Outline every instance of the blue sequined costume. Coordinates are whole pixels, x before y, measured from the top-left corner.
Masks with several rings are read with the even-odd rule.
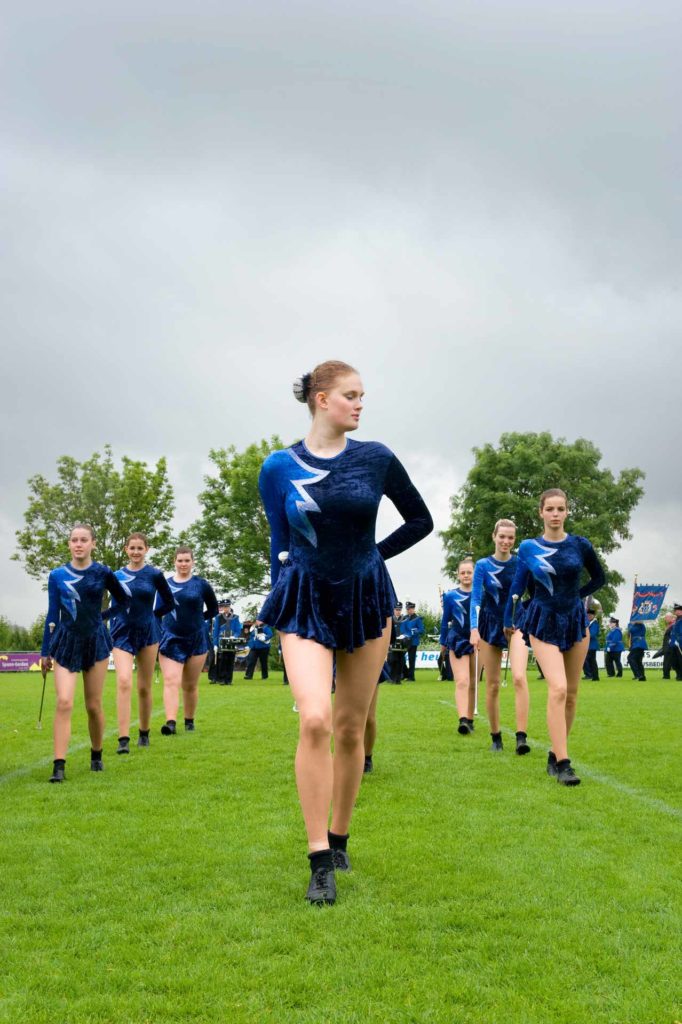
[[[534,592],[519,623],[518,616],[514,624],[521,628],[527,644],[531,635],[564,651],[585,638],[588,623],[583,599],[603,586],[605,582],[604,571],[590,542],[586,538],[568,533],[563,541],[550,541],[540,537],[523,541],[519,548],[517,569],[511,587],[505,611],[505,626],[511,626],[512,612],[512,593],[522,595],[531,577],[534,584]],[[590,578],[584,585],[580,585],[583,570],[587,570]]]
[[[129,603],[131,595],[126,586],[119,581],[109,567],[93,561],[87,569],[77,569],[68,563],[51,571],[48,581],[48,608],[41,652],[43,657],[50,656],[60,665],[72,672],[87,671],[96,663],[108,658],[112,647],[111,639],[102,619],[102,598],[107,589],[122,606]],[[54,634],[49,631],[51,623],[55,626]]]
[[[472,592],[455,588],[443,594],[440,643],[454,653],[456,658],[464,657],[475,651],[470,641],[471,624],[470,617]]]
[[[257,618],[284,632],[312,639],[325,646],[350,651],[382,635],[397,600],[384,560],[399,554],[427,535],[433,529],[432,517],[400,462],[384,444],[347,439],[345,450],[333,458],[323,458],[310,453],[303,442],[269,455],[261,470],[259,486],[271,530],[272,590]],[[406,522],[377,545],[375,541],[375,526],[378,507],[383,494],[391,500]],[[280,552],[288,552],[286,562],[279,561]]]
[[[115,600],[112,603],[110,618],[110,630],[113,646],[131,654],[137,654],[142,648],[156,644],[160,641],[161,631],[157,621],[174,608],[174,599],[165,577],[161,571],[149,565],[145,565],[139,570],[124,568],[115,571],[116,578],[130,590],[131,598],[128,609]],[[155,608],[155,598],[158,593],[160,601]]]
[[[162,631],[159,653],[175,661],[184,663],[191,657],[208,653],[209,644],[209,634],[206,620],[211,620],[218,612],[217,600],[213,590],[206,580],[197,576],[191,576],[187,581],[178,582],[171,576],[167,581],[173,597],[175,608],[162,619]]]
[[[504,613],[518,561],[515,555],[504,561],[498,560],[493,555],[477,560],[474,571],[471,601],[471,629],[478,629],[481,639],[491,645],[503,648],[508,645],[504,633]]]

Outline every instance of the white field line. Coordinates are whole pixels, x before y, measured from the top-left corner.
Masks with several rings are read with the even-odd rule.
[[[49,766],[53,764],[53,758],[50,756],[9,772],[0,776],[0,786],[14,779],[22,777],[30,774],[35,770]],[[90,749],[90,743],[88,739],[88,742],[83,742],[69,747],[69,756],[86,749]],[[114,729],[106,730],[103,736],[103,741],[118,735],[118,728]],[[151,718],[157,718],[164,713],[161,710],[153,712]],[[131,723],[131,726],[136,727],[139,725],[139,720]]]
[[[682,810],[674,807],[659,799],[637,789],[611,776],[594,770],[584,763],[579,761],[580,775],[607,786],[624,795],[643,804],[653,810],[682,820]],[[528,737],[528,742],[531,748],[546,751],[548,745]],[[501,730],[505,736],[515,739],[515,732],[508,729]],[[454,702],[439,699],[439,703],[455,708]]]

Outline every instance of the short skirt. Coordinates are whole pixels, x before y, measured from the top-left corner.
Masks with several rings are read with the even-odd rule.
[[[190,657],[207,654],[209,647],[208,639],[205,630],[201,630],[193,634],[183,637],[166,634],[162,636],[159,649],[159,655],[163,655],[171,660],[184,664]]]
[[[71,672],[87,671],[100,661],[108,660],[112,647],[109,633],[103,623],[97,627],[95,633],[88,635],[83,635],[68,629],[61,622],[57,627],[52,638],[49,652],[54,661]]]
[[[156,617],[152,616],[150,621],[141,626],[132,626],[128,623],[114,621],[110,631],[113,647],[120,649],[134,655],[142,649],[159,643],[161,636],[161,631]]]
[[[479,634],[481,639],[490,645],[502,648],[507,647],[507,642],[504,632],[502,615],[497,615],[487,608],[483,608],[480,612],[479,617]]]
[[[447,648],[454,653],[455,657],[459,659],[468,655],[474,652],[474,647],[470,642],[468,637],[463,637],[452,629],[447,633],[446,644]]]
[[[588,627],[587,615],[582,601],[577,597],[573,607],[566,611],[559,612],[541,605],[533,597],[529,603],[524,615],[522,628],[524,639],[529,646],[531,635],[544,642],[556,646],[563,652],[570,650],[575,644],[581,642],[585,637]]]
[[[391,580],[382,558],[377,554],[365,572],[352,575],[337,581],[323,579],[291,562],[284,563],[274,586],[258,615],[260,620],[284,633],[292,633],[306,639],[312,639],[328,648],[344,650],[350,653],[370,640],[382,637],[397,601]]]

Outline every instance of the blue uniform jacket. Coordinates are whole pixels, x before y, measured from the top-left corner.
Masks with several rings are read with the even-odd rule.
[[[273,630],[268,626],[263,624],[259,626],[252,628],[247,645],[249,649],[258,650],[269,649],[273,634]],[[259,636],[265,636],[265,640],[258,639]]]
[[[631,622],[627,627],[630,638],[630,648],[646,650],[647,646],[646,629],[644,623],[640,622]]]
[[[224,635],[238,637],[241,633],[241,624],[238,616],[235,613],[229,620],[224,620],[221,615],[216,616],[213,622],[213,646],[218,646],[220,637]]]
[[[589,623],[589,650],[600,650],[599,636],[600,630],[600,626],[598,621],[595,619]]]
[[[421,637],[425,631],[425,627],[422,618],[417,615],[406,617],[400,624],[400,634],[407,635],[410,639],[409,646],[416,647],[419,645]]]
[[[621,652],[625,650],[622,636],[622,632],[619,627],[614,627],[607,632],[605,640],[605,650],[613,652]]]

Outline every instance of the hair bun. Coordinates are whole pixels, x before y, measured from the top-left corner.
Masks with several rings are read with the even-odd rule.
[[[311,377],[311,373],[305,373],[294,381],[292,387],[294,397],[300,402],[305,404],[307,401]]]

